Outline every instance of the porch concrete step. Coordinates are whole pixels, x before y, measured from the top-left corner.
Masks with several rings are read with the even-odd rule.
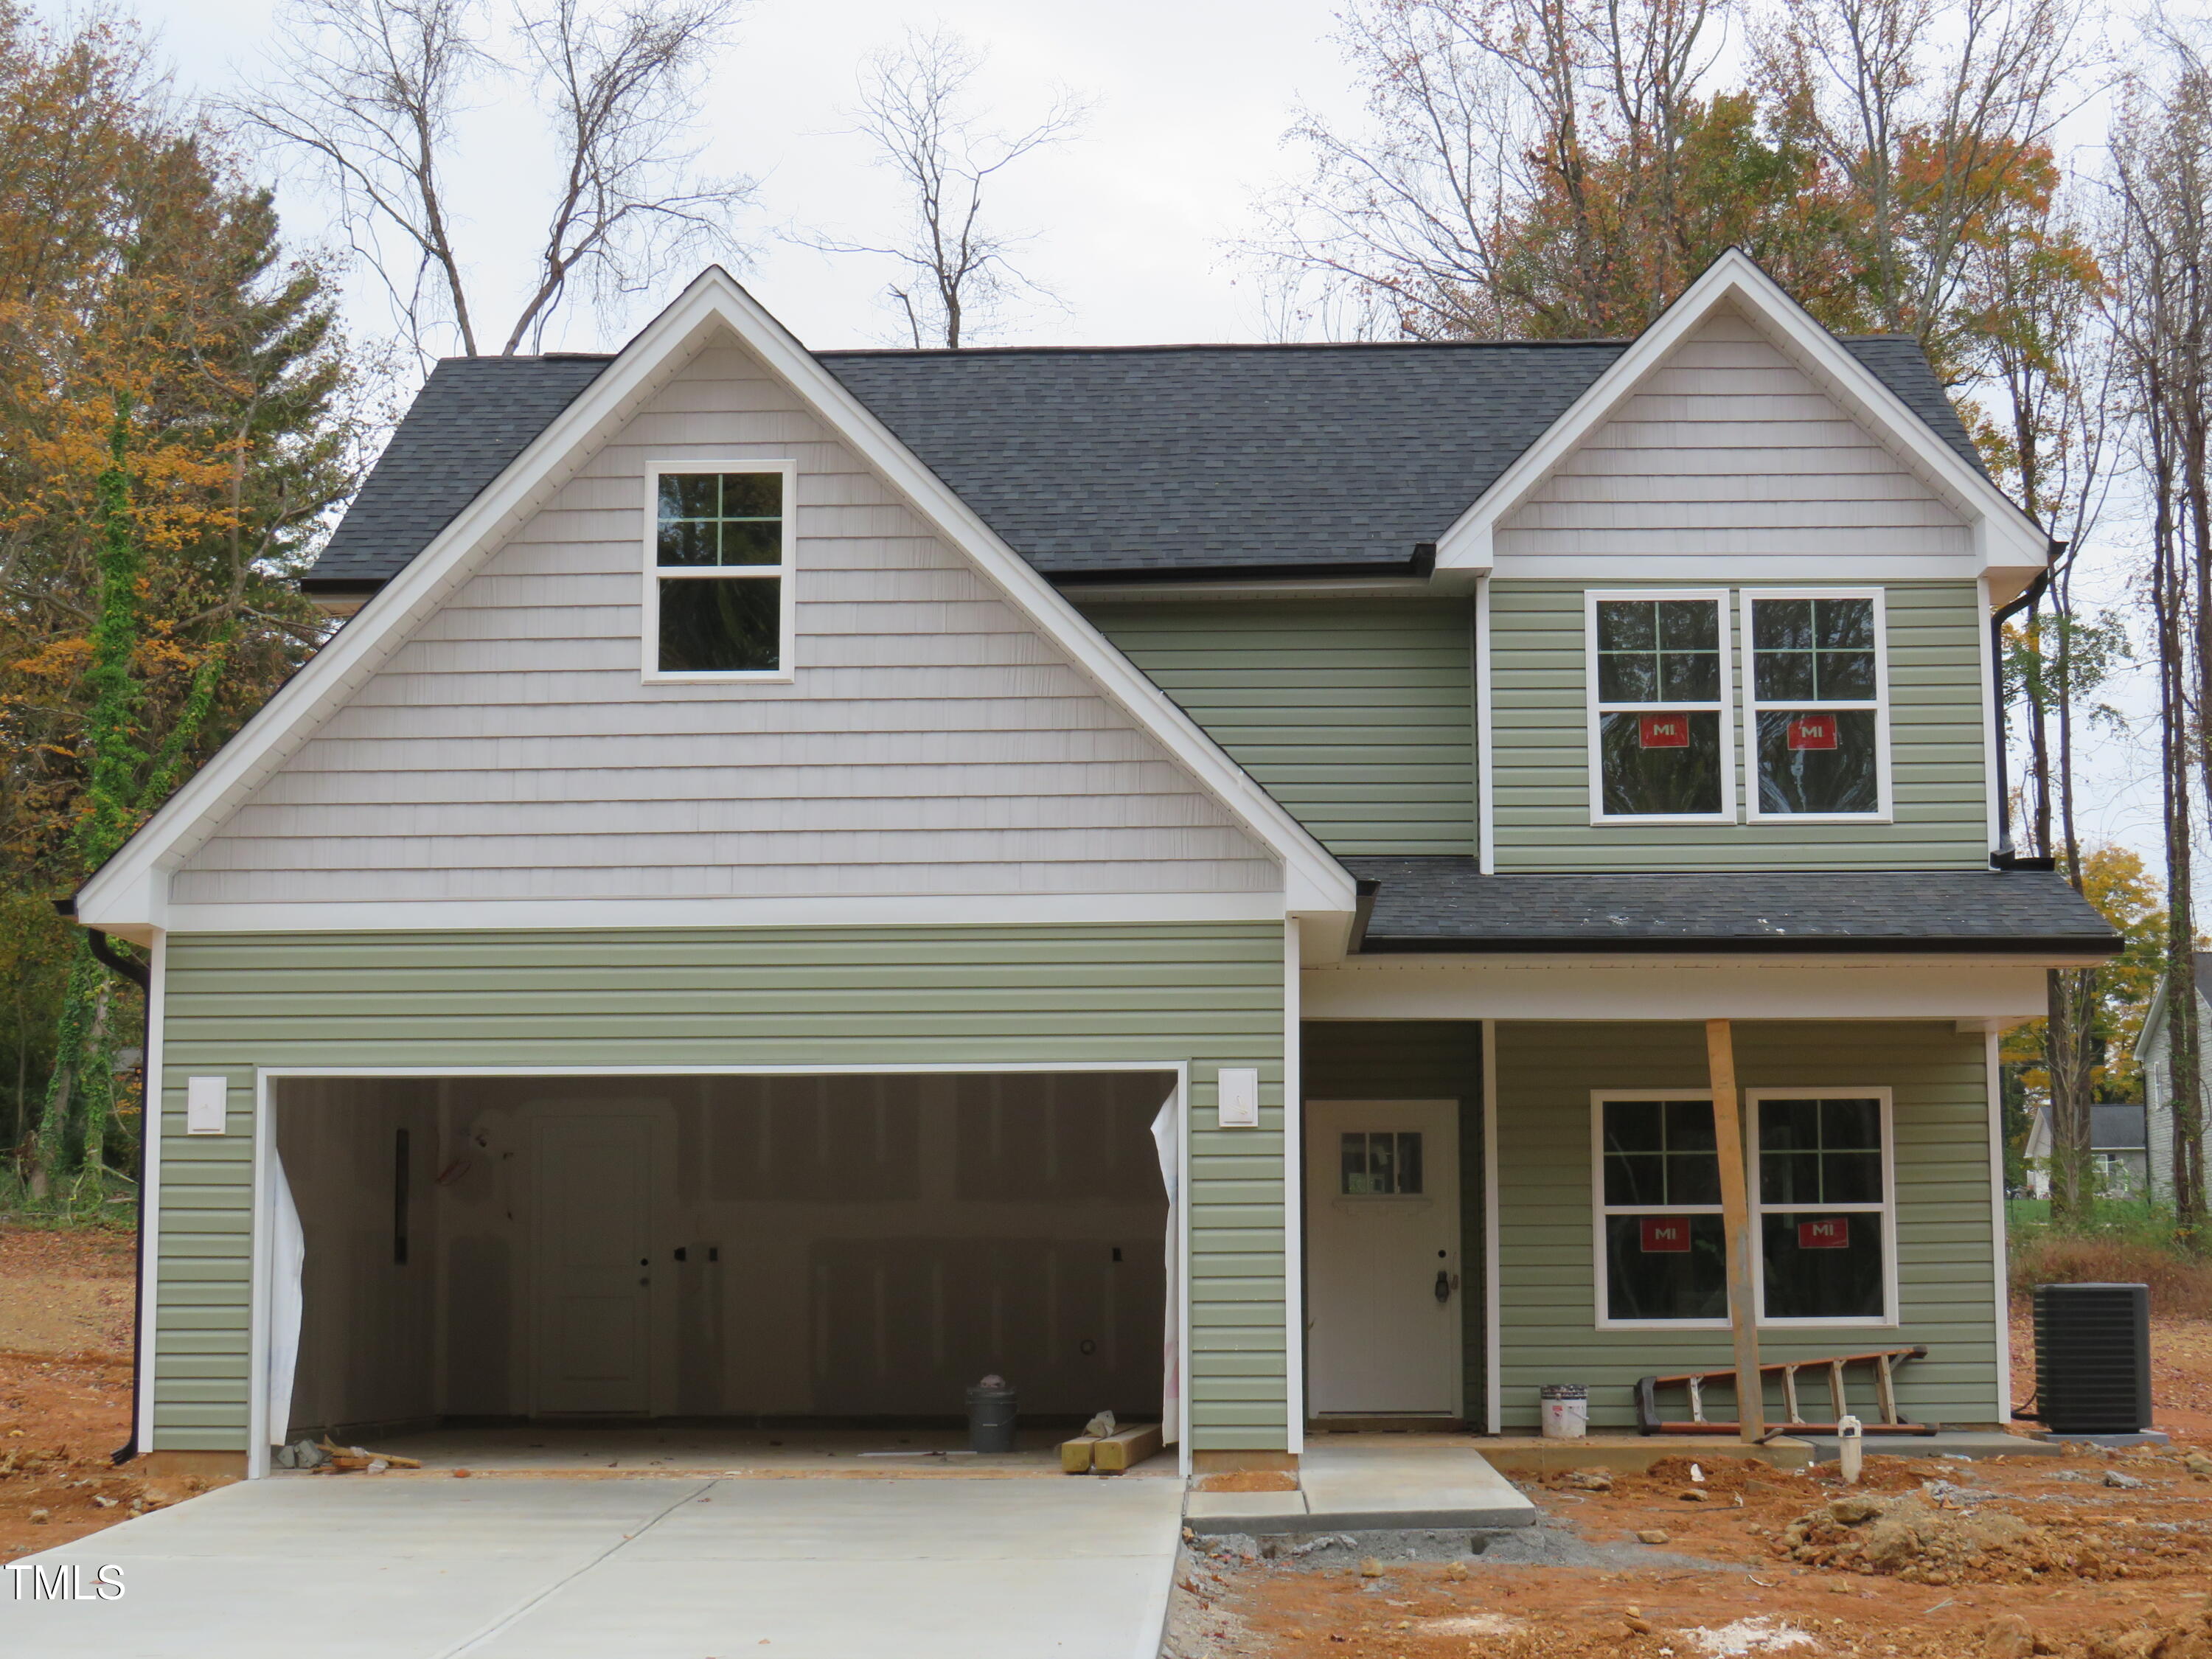
[[[1313,1533],[1343,1530],[1514,1528],[1534,1523],[1537,1511],[1528,1499],[1472,1448],[1457,1446],[1310,1445],[1300,1462],[1301,1491],[1294,1492],[1192,1492],[1187,1499],[1186,1525],[1203,1534]]]

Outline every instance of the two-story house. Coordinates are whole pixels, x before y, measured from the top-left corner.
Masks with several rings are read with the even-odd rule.
[[[2044,968],[2108,955],[2112,931],[2059,880],[2005,851],[1990,621],[2045,569],[2046,538],[1985,476],[1942,388],[1911,341],[1831,337],[1742,256],[1727,256],[1636,342],[808,352],[721,271],[708,271],[620,352],[440,364],[310,580],[349,619],[312,662],[76,896],[80,921],[152,949],[142,1443],[264,1464],[270,1445],[313,1427],[620,1416],[887,1422],[957,1415],[963,1384],[1000,1370],[1040,1420],[1161,1414],[1194,1467],[1294,1466],[1313,1427],[1382,1421],[1528,1432],[1544,1383],[1586,1384],[1595,1427],[1627,1426],[1637,1376],[1729,1364],[1722,1172],[1743,1168],[1763,1350],[1772,1358],[1925,1344],[1899,1388],[1917,1417],[1992,1425],[2008,1413],[1996,1033],[2042,1008]],[[1729,1021],[1743,1136],[1718,1143],[1707,1021]]]

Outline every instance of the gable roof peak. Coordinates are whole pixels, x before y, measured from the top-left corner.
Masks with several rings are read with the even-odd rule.
[[[1723,308],[1739,313],[1952,506],[1973,529],[1979,566],[2015,590],[2047,565],[2049,537],[1976,463],[1942,442],[1933,425],[1839,337],[1818,321],[1743,249],[1732,246],[1719,254],[1583,392],[1545,434],[1499,475],[1438,542],[1438,568],[1485,571],[1494,567],[1492,540],[1495,529],[1699,326]],[[1904,336],[1857,341],[1862,351],[1885,340],[1895,345]]]

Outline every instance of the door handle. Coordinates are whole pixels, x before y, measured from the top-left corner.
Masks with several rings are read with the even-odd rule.
[[[1450,1277],[1447,1270],[1441,1268],[1437,1271],[1434,1285],[1434,1293],[1437,1300],[1440,1304],[1448,1302],[1451,1293]]]

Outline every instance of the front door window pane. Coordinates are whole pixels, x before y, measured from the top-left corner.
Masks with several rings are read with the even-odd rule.
[[[1360,1197],[1419,1195],[1423,1191],[1422,1134],[1419,1132],[1362,1131],[1343,1133],[1340,1137],[1340,1194]]]

